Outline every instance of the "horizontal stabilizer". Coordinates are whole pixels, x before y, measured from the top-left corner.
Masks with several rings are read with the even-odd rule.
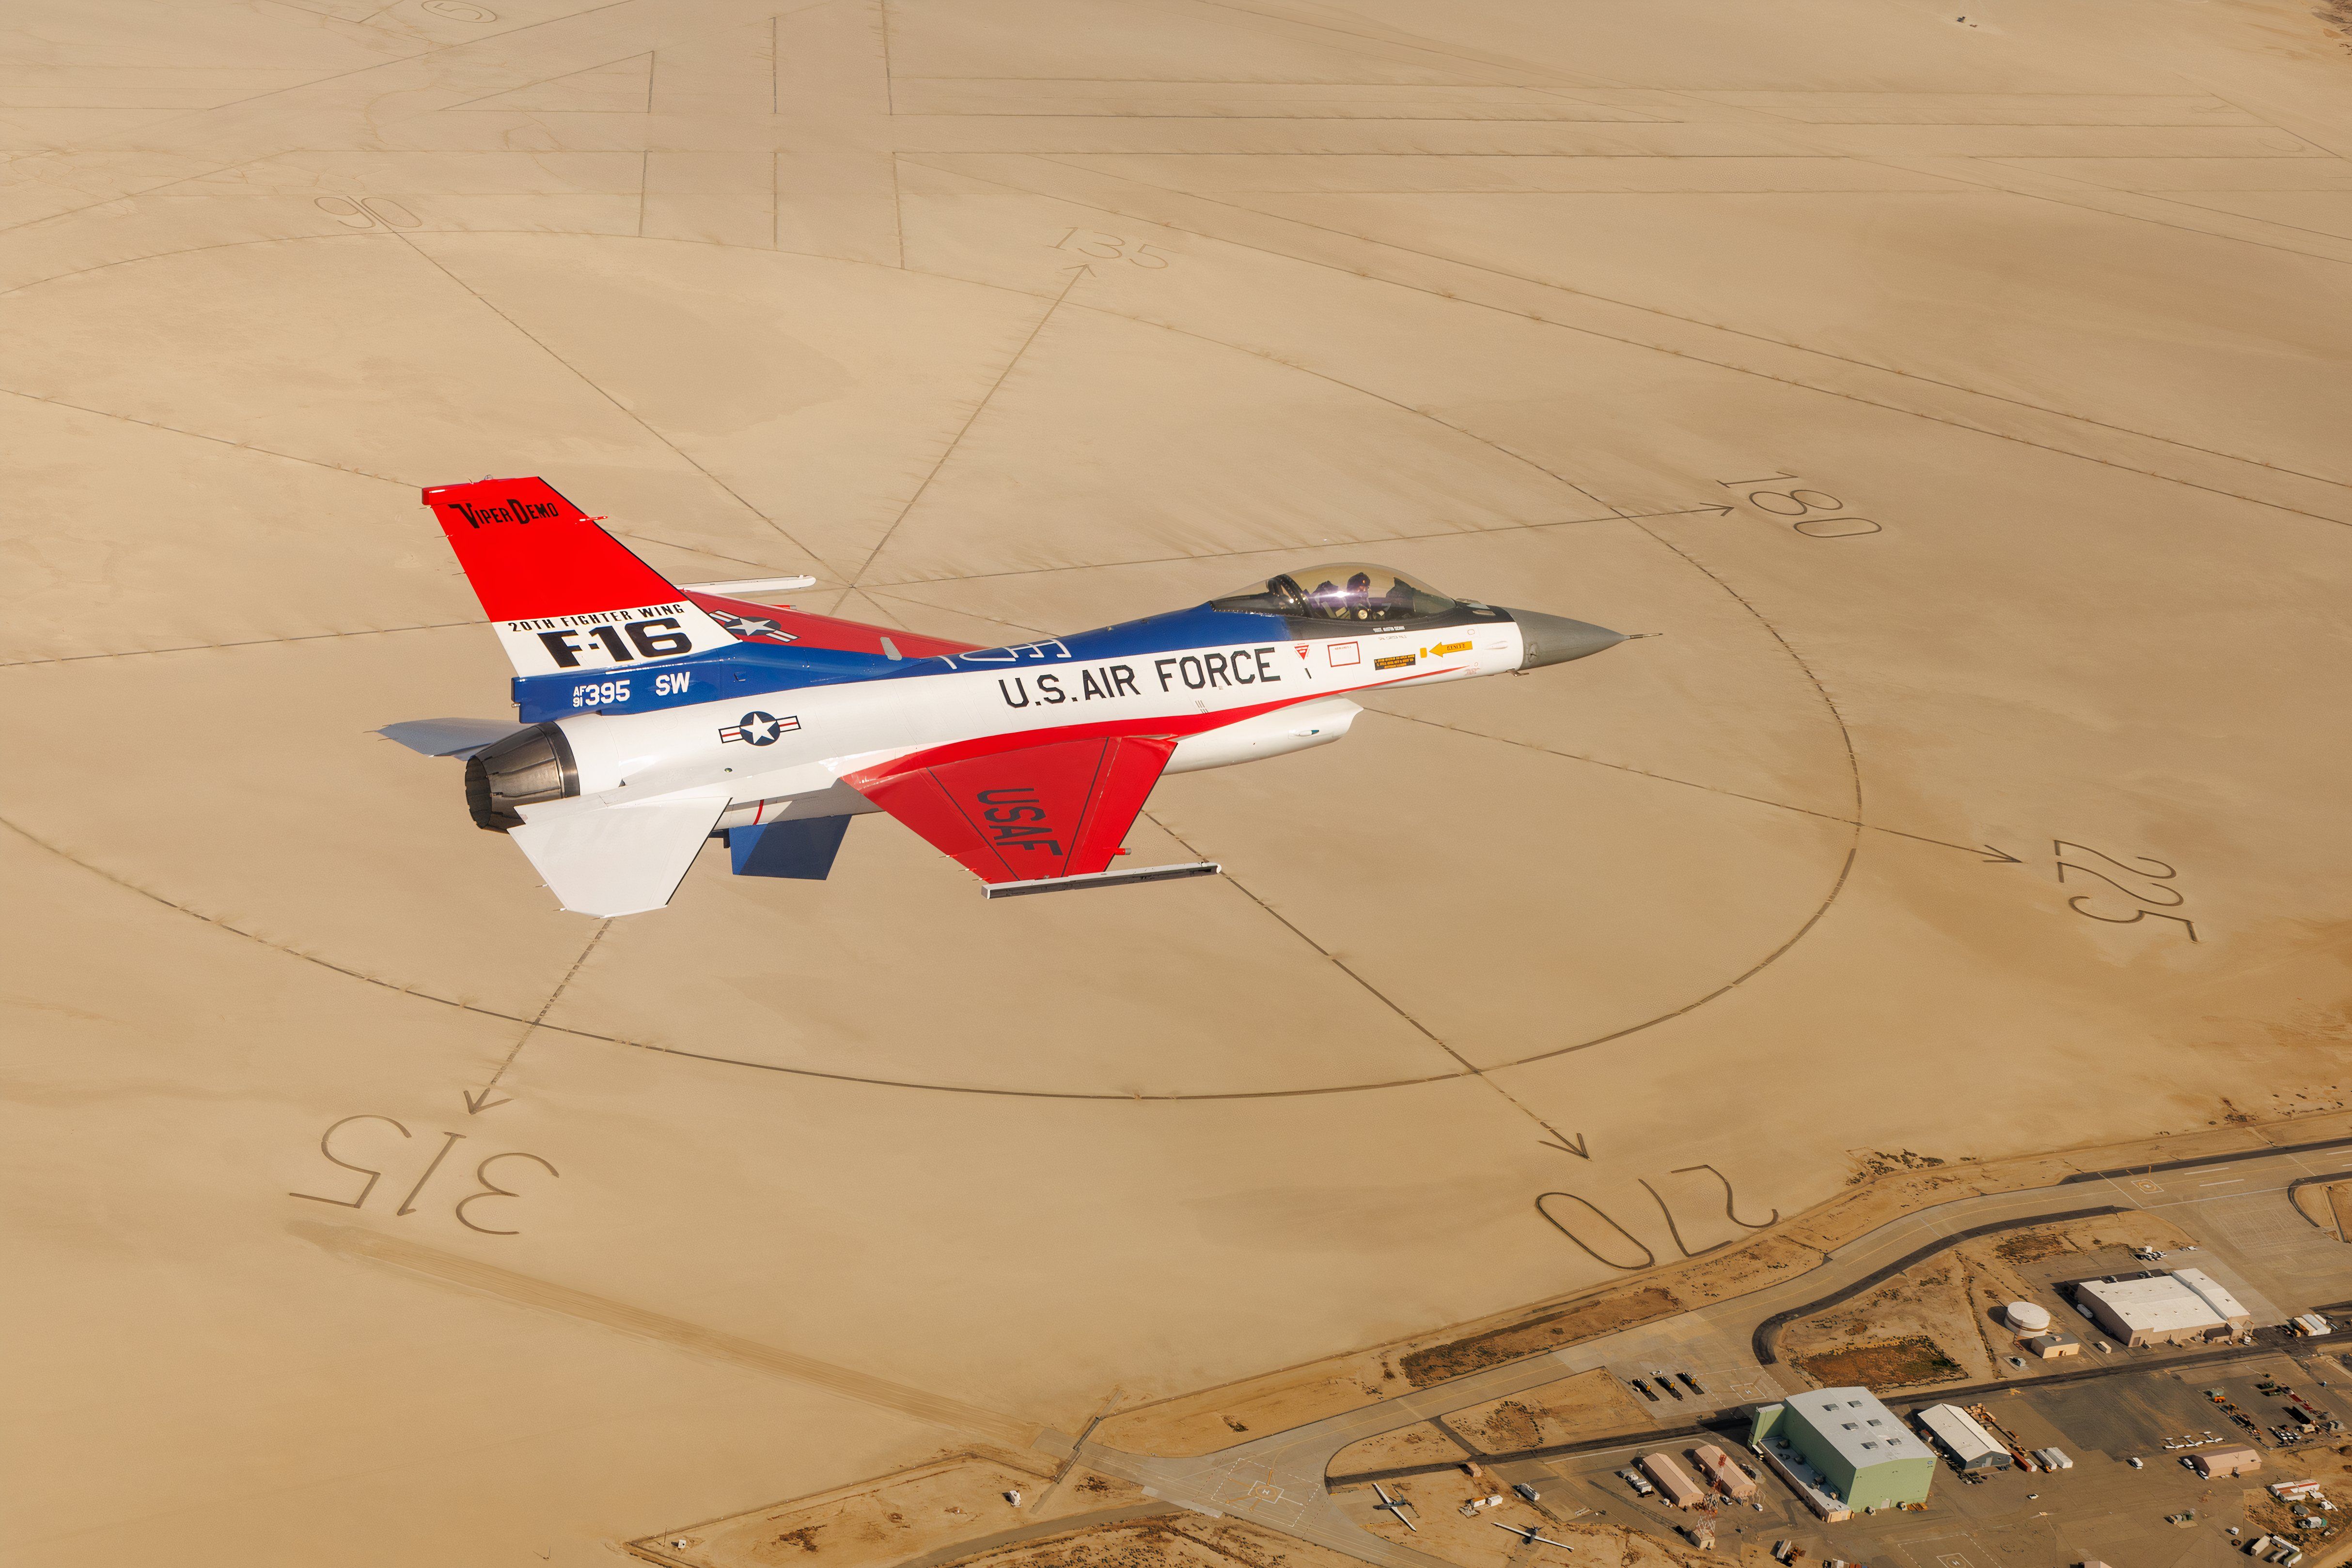
[[[510,720],[487,720],[462,718],[446,718],[400,722],[387,725],[374,732],[419,752],[432,756],[470,757],[473,753],[526,727]]]
[[[728,804],[723,792],[667,797],[641,804],[571,810],[509,831],[566,910],[607,917],[657,910],[667,905]]]
[[[1222,866],[1214,861],[1165,865],[1134,869],[992,884],[982,889],[985,898],[992,899],[1090,888],[1120,886],[1220,874]]]

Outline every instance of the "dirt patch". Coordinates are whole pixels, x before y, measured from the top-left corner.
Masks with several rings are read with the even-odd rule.
[[[2005,1262],[2012,1264],[2032,1263],[2067,1253],[2074,1249],[2066,1237],[2054,1229],[2050,1231],[2025,1231],[2003,1239],[1993,1247],[1994,1255]]]
[[[1662,1286],[1651,1286],[1582,1303],[1531,1321],[1415,1351],[1401,1358],[1399,1366],[1414,1387],[1424,1387],[1489,1366],[1552,1350],[1568,1343],[1653,1321],[1683,1309],[1685,1303],[1675,1292]]]
[[[1328,1472],[1337,1478],[1421,1464],[1447,1463],[1475,1454],[1509,1453],[1621,1433],[1650,1431],[1654,1426],[1629,1390],[1606,1370],[1595,1369],[1490,1402],[1465,1406],[1445,1415],[1444,1429],[1432,1423],[1421,1424],[1353,1443],[1333,1456]]]
[[[1364,1408],[1405,1389],[1391,1359],[1373,1350],[1302,1368],[1291,1368],[1114,1415],[1098,1425],[1094,1437],[1110,1447],[1132,1452],[1173,1456],[1203,1454],[1250,1440],[1252,1436]]]
[[[1898,1388],[1956,1380],[1967,1370],[1929,1336],[1915,1335],[1817,1353],[1794,1363],[1822,1387],[1862,1385],[1875,1390]]]
[[[1506,1397],[1449,1412],[1443,1429],[1428,1422],[1365,1439],[1339,1450],[1329,1462],[1328,1473],[1336,1478],[1430,1463],[1450,1463],[1477,1454],[1507,1453],[1629,1432],[1649,1432],[1654,1428],[1633,1394],[1609,1372],[1596,1368]]]
[[[961,1560],[957,1568],[1356,1568],[1351,1560],[1328,1550],[1235,1522],[1184,1516],[1100,1525]]]
[[[1627,1387],[1606,1370],[1597,1369],[1538,1386],[1506,1399],[1460,1409],[1446,1417],[1453,1429],[1491,1453],[1556,1445],[1594,1436],[1652,1429],[1653,1423]]]
[[[1495,1451],[1507,1451],[1538,1446],[1541,1436],[1540,1426],[1536,1415],[1519,1401],[1510,1400],[1500,1403],[1482,1425],[1481,1436],[1485,1447]]]
[[[835,1490],[632,1542],[632,1553],[647,1560],[698,1568],[876,1568],[1027,1523],[1116,1508],[1145,1500],[1134,1485],[1080,1469],[1048,1492],[1055,1467],[1040,1455],[986,1450],[966,1453]],[[1017,1509],[1004,1494],[1021,1492],[1024,1505]]]
[[[1717,1254],[1675,1278],[1675,1292],[1694,1306],[1743,1295],[1818,1267],[1823,1257],[1819,1249],[1790,1238],[1776,1236],[1763,1238],[1733,1251]]]
[[[1930,1169],[1945,1165],[1948,1162],[1944,1158],[1919,1154],[1907,1149],[1897,1151],[1849,1150],[1848,1154],[1857,1168],[1848,1178],[1848,1184],[1856,1184],[1897,1172]]]
[[[1370,1488],[1354,1489],[1339,1495],[1361,1500],[1361,1523],[1382,1539],[1462,1568],[1507,1568],[1515,1562],[1531,1562],[1538,1568],[1561,1560],[1549,1552],[1527,1560],[1520,1556],[1520,1544],[1512,1535],[1493,1528],[1496,1514],[1486,1511],[1464,1520],[1457,1510],[1481,1489],[1466,1478],[1454,1475],[1417,1478],[1387,1484],[1390,1493],[1413,1503],[1419,1533],[1412,1533],[1389,1512],[1370,1508]],[[1567,1544],[1574,1554],[1567,1562],[1616,1568],[1721,1568],[1725,1559],[1694,1552],[1678,1541],[1605,1523],[1552,1519],[1511,1499],[1502,1507],[1500,1522],[1515,1527],[1537,1525],[1546,1536]]]
[[[1341,1475],[1427,1464],[1455,1462],[1469,1457],[1460,1442],[1429,1423],[1421,1423],[1360,1440],[1340,1449],[1329,1462],[1329,1474]]]
[[[1882,1347],[1916,1342],[1930,1346],[1952,1368],[1933,1378],[1915,1374],[1906,1379],[1911,1387],[1931,1381],[1981,1380],[1991,1375],[1991,1352],[1972,1321],[1976,1310],[1971,1273],[1963,1258],[1947,1253],[1897,1275],[1869,1293],[1817,1317],[1791,1323],[1782,1331],[1780,1354],[1820,1386],[1879,1385],[1872,1375],[1848,1375],[1840,1358]],[[1865,1363],[1883,1361],[1914,1373],[1923,1373],[1935,1358],[1864,1355]]]

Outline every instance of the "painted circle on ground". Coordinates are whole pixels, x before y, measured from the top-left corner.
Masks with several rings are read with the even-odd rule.
[[[104,731],[52,730],[45,758],[82,785],[27,794],[11,811],[43,840],[179,907],[361,979],[595,1039],[780,1071],[986,1093],[1142,1100],[1310,1094],[1440,1080],[1622,1038],[1742,984],[1809,931],[1842,883],[1853,845],[1851,760],[1832,709],[1756,614],[1679,550],[1525,458],[1338,376],[1140,320],[1118,298],[1057,302],[1051,275],[1031,290],[817,258],[596,236],[369,233],[162,255],[17,291],[0,305],[23,369],[85,459],[173,453],[169,508],[85,501],[62,531],[96,554],[152,563],[39,586],[12,658],[159,648],[131,679],[169,691],[131,759]],[[1139,858],[1218,858],[1227,878],[990,905],[965,874],[884,817],[857,822],[827,883],[733,879],[707,856],[668,911],[596,925],[557,911],[511,846],[467,821],[455,766],[399,752],[369,731],[404,718],[504,712],[505,667],[412,489],[483,472],[544,473],[678,581],[798,570],[863,585],[842,613],[986,642],[1176,608],[1277,566],[1339,553],[1391,561],[1468,597],[1678,634],[1553,670],[1385,699],[1343,746],[1165,782],[1129,842]],[[58,700],[102,704],[131,660],[58,665]],[[80,353],[94,323],[144,345],[135,364]]]

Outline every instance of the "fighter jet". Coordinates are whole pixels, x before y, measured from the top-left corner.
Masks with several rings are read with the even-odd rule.
[[[977,876],[990,898],[1214,874],[1210,861],[1111,870],[1127,832],[1160,776],[1282,755],[1341,739],[1361,710],[1352,697],[1559,664],[1613,647],[1624,635],[1579,621],[1445,596],[1407,573],[1351,561],[1282,572],[1192,607],[1057,637],[986,647],[738,599],[757,582],[679,586],[666,579],[539,478],[435,487],[423,491],[513,666],[514,720],[443,719],[389,724],[379,732],[423,753],[465,759],[465,794],[475,824],[512,838],[564,909],[602,917],[666,907],[708,838],[723,837],[737,875],[824,879],[854,815],[886,813]]]
[[[1412,1532],[1418,1533],[1418,1527],[1405,1514],[1405,1510],[1416,1507],[1411,1501],[1401,1499],[1392,1499],[1379,1483],[1374,1482],[1375,1489],[1380,1500],[1374,1505],[1376,1510],[1388,1510]]]

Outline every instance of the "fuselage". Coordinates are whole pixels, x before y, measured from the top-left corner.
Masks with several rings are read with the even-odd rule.
[[[1179,738],[1166,772],[1182,772],[1257,759],[1339,739],[1359,710],[1351,696],[1518,670],[1528,658],[1529,641],[1512,612],[1465,603],[1439,615],[1385,624],[1253,614],[1201,607],[1041,641],[794,677],[781,659],[770,679],[730,666],[697,669],[691,660],[597,672],[568,682],[580,710],[553,718],[571,751],[578,795],[632,802],[678,791],[725,790],[720,828],[877,809],[843,779],[887,765],[929,765],[1006,748],[1108,735],[1151,734]],[[562,700],[562,677],[531,681],[541,704]]]

